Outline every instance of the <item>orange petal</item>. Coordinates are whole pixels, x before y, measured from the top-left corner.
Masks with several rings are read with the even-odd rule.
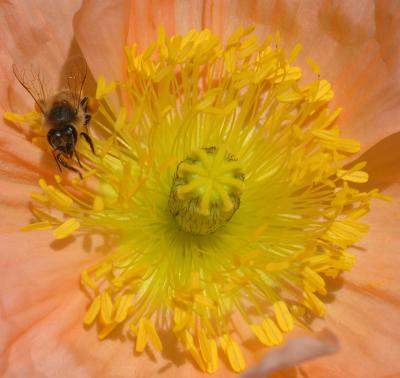
[[[315,335],[289,340],[283,347],[274,348],[266,354],[265,358],[257,365],[247,370],[240,378],[261,378],[273,372],[293,366],[308,360],[335,353],[339,347],[338,341],[334,334],[327,330],[325,330]]]
[[[364,153],[355,163],[359,161],[366,161],[367,165],[364,170],[368,173],[369,179],[367,183],[359,187],[365,190],[371,190],[375,188],[378,188],[386,194],[390,195],[394,195],[395,199],[399,197],[399,191],[397,187],[400,182],[400,172],[399,168],[400,156],[400,132],[397,133],[385,138]]]
[[[285,43],[291,45],[298,41],[304,45],[304,58],[312,55],[321,67],[322,76],[332,80],[337,96],[335,101],[346,107],[340,120],[346,135],[360,138],[367,147],[398,129],[399,121],[398,60],[398,3],[387,1],[378,4],[353,2],[238,2],[164,2],[143,7],[136,1],[127,12],[125,2],[117,2],[111,9],[107,2],[96,3],[87,0],[75,20],[78,39],[94,73],[104,73],[118,79],[123,71],[122,48],[127,40],[147,41],[161,20],[167,25],[168,32],[185,32],[191,28],[208,26],[225,36],[239,25],[256,22],[260,36],[280,29]],[[82,321],[87,300],[79,290],[77,273],[91,258],[81,246],[62,247],[58,252],[48,246],[53,243],[46,233],[10,234],[1,236],[2,254],[0,269],[1,326],[8,365],[2,368],[6,376],[53,376],[64,370],[75,376],[151,376],[164,373],[179,376],[201,375],[180,356],[180,351],[173,342],[164,360],[149,364],[145,357],[132,358],[131,345],[114,340],[97,341],[94,330],[83,330]],[[348,274],[343,288],[335,302],[329,305],[328,321],[342,341],[344,351],[326,361],[312,362],[301,368],[312,376],[380,376],[384,374],[396,374],[400,370],[395,348],[400,338],[397,312],[399,307],[398,254],[399,213],[398,209],[399,187],[393,184],[398,178],[393,167],[382,179],[387,184],[389,193],[397,196],[395,202],[388,204],[377,202],[370,215],[371,231],[363,243],[367,249],[356,253],[360,256],[354,270]],[[40,50],[41,59],[57,71],[66,54],[71,40],[71,19],[77,4],[66,1],[61,7],[48,5],[41,10],[30,4],[4,5],[1,9],[0,27],[3,32],[0,41],[4,52],[0,58],[0,107],[9,110],[13,104],[32,104],[21,88],[16,98],[9,68],[15,56],[30,56]],[[4,133],[2,124],[0,167],[6,178],[0,185],[2,199],[7,196],[8,211],[3,206],[1,216],[7,222],[3,229],[10,231],[27,211],[23,209],[30,186],[21,187],[34,179],[33,170],[40,166],[40,155],[14,132]],[[384,148],[368,159],[376,163],[376,173],[390,163],[396,164],[396,157]],[[227,377],[233,374],[222,370],[217,376]],[[9,182],[14,171],[16,175],[15,183]],[[398,150],[399,142],[388,145]],[[19,26],[15,30],[9,27],[13,24]],[[16,23],[7,22],[18,18]]]
[[[370,213],[364,219],[371,225],[371,230],[360,244],[361,250],[355,251],[358,258],[353,270],[345,275],[343,285],[335,296],[335,301],[328,305],[328,316],[325,324],[335,332],[341,342],[342,350],[328,361],[312,362],[301,368],[311,376],[323,376],[336,377],[349,376],[350,371],[353,377],[371,377],[396,376],[400,371],[400,365],[397,346],[400,339],[400,319],[399,315],[400,299],[400,281],[398,270],[400,263],[400,240],[397,233],[400,228],[400,185],[391,186],[390,192],[394,197],[394,201],[390,203],[379,201],[374,202]]]
[[[45,2],[2,2],[0,9],[0,43],[2,50],[0,57],[0,111],[13,110],[23,111],[32,109],[33,102],[29,95],[16,81],[12,72],[12,66],[13,62],[26,63],[34,62],[52,77],[58,73],[69,52],[73,38],[72,17],[79,7],[80,1],[73,0],[61,3]]]
[[[92,263],[98,254],[85,250],[82,245],[83,240],[52,242],[51,232],[32,232],[30,233],[14,233],[0,235],[0,242],[2,246],[2,258],[0,262],[0,273],[3,281],[0,287],[0,314],[2,357],[7,357],[2,361],[1,370],[2,376],[13,377],[28,377],[59,376],[60,372],[66,372],[73,377],[152,377],[158,375],[169,376],[189,376],[194,377],[200,374],[192,364],[187,363],[187,357],[178,346],[174,335],[163,335],[163,343],[167,349],[163,356],[154,357],[151,353],[135,355],[131,344],[118,339],[123,336],[121,330],[115,331],[117,337],[99,342],[96,327],[84,327],[82,323],[88,304],[87,297],[80,291],[78,272]],[[223,367],[215,377],[234,377],[233,373]]]
[[[176,2],[176,31],[183,34],[194,27],[201,28],[208,27],[226,38],[236,27],[253,23],[257,25],[256,32],[262,37],[280,30],[283,44],[290,48],[298,42],[302,44],[303,48],[298,60],[304,69],[306,78],[313,74],[306,64],[307,57],[312,57],[321,68],[321,76],[330,80],[336,94],[333,105],[343,106],[344,110],[339,121],[344,135],[360,140],[364,151],[382,138],[399,130],[400,116],[400,88],[394,77],[398,80],[400,33],[400,22],[396,22],[400,13],[400,3],[393,1],[381,2],[375,7],[375,2],[311,1],[269,2],[232,0],[228,2],[198,2],[194,5],[188,2]]]
[[[375,12],[376,24],[376,36],[377,40],[380,45],[381,53],[383,61],[387,64],[389,71],[394,74],[398,82],[400,81],[400,51],[399,47],[400,43],[400,27],[399,29],[400,20],[399,3],[395,0],[388,0],[384,2],[376,2],[375,6],[376,8]]]
[[[72,18],[79,6],[79,1],[74,0],[58,4],[53,3],[43,4],[28,2],[3,3],[0,7],[0,27],[2,31],[0,38],[2,49],[0,56],[0,112],[13,110],[20,112],[31,111],[33,107],[33,100],[24,88],[17,82],[12,71],[12,64],[16,62],[24,65],[33,63],[52,78],[58,77],[60,69],[68,56],[73,38]],[[0,120],[0,172],[4,181],[0,185],[6,198],[4,204],[15,204],[20,189],[16,186],[15,192],[9,189],[16,182],[32,183],[37,180],[39,174],[47,176],[53,172],[55,167],[51,163],[49,157],[43,157],[43,153],[26,139],[29,132],[28,126],[22,126],[8,122]],[[13,212],[7,213],[4,224],[10,224],[10,218],[17,219],[18,207]],[[28,197],[22,202],[26,206]]]
[[[156,3],[132,1],[129,16],[125,2],[103,2],[100,6],[90,1],[85,4],[77,19],[78,40],[96,75],[103,73],[114,78],[121,78],[123,65],[121,59],[124,44],[137,43],[142,46],[153,40],[158,24],[165,24],[168,33],[185,33],[193,28],[208,28],[225,38],[239,26],[255,23],[257,27],[256,32],[262,37],[280,30],[284,44],[289,48],[298,42],[304,46],[299,61],[308,77],[314,74],[306,66],[306,59],[311,56],[321,68],[321,75],[331,81],[336,95],[333,105],[344,107],[340,122],[344,135],[361,140],[364,151],[384,137],[398,130],[400,119],[400,90],[394,78],[399,46],[400,23],[395,21],[400,9],[399,3],[381,2],[376,8],[373,2],[310,1],[268,2],[231,0],[227,2],[200,1],[195,3],[182,1]],[[392,15],[390,26],[385,26],[386,13]],[[97,19],[105,20],[98,24]],[[106,49],[108,57],[103,56]]]
[[[127,40],[127,44],[131,45],[135,43],[141,48],[147,47],[156,37],[156,31],[159,25],[163,25],[168,35],[171,35],[175,33],[176,22],[175,15],[175,9],[180,7],[179,2],[173,1],[144,2],[139,0],[135,0],[131,2],[131,9],[129,17],[129,31]],[[192,1],[192,6],[196,6]]]
[[[50,168],[55,172],[56,165],[52,166],[50,156],[43,156],[43,152],[39,148],[35,146],[23,135],[28,133],[24,126],[14,125],[0,121],[0,162],[1,160],[0,170],[3,179],[13,180],[17,179],[32,183],[37,180],[39,174],[45,175],[50,173]],[[19,131],[16,131],[17,126]],[[26,129],[29,127],[25,125]]]
[[[130,8],[129,1],[124,0],[112,1],[100,1],[89,0],[84,2],[81,8],[74,18],[74,27],[77,40],[82,51],[96,80],[100,75],[104,75],[108,80],[120,80],[124,78],[125,66],[124,48],[128,31],[128,19]]]

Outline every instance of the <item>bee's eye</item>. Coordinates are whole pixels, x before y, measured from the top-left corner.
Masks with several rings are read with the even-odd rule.
[[[54,138],[56,142],[61,142],[63,139],[63,135],[61,133],[57,133]]]

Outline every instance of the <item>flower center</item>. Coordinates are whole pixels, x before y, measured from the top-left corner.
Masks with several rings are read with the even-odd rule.
[[[237,159],[224,148],[209,147],[195,150],[184,160],[178,164],[172,185],[169,198],[169,210],[184,231],[194,234],[211,234],[229,221],[240,206],[240,197],[244,189],[244,175]]]

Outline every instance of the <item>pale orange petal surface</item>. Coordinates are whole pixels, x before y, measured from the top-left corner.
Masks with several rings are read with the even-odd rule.
[[[207,27],[224,38],[238,26],[255,23],[258,35],[281,32],[283,45],[290,47],[299,41],[303,46],[300,65],[310,56],[321,66],[321,75],[330,81],[335,92],[334,105],[344,107],[339,122],[344,135],[361,141],[364,155],[359,159],[368,161],[371,188],[378,187],[386,194],[393,196],[392,203],[374,202],[367,219],[372,229],[359,245],[355,268],[344,275],[340,290],[335,291],[325,320],[315,328],[329,327],[339,339],[342,349],[338,354],[304,364],[275,376],[290,377],[394,377],[400,373],[399,351],[400,335],[399,309],[400,305],[399,254],[400,202],[400,85],[399,54],[400,38],[400,5],[395,1],[374,2],[370,1],[183,1],[98,1],[72,1],[57,3],[42,1],[33,5],[5,2],[0,5],[0,109],[23,112],[31,109],[32,99],[17,86],[10,67],[15,59],[33,58],[55,73],[68,55],[79,46],[95,78],[101,74],[114,79],[122,78],[124,70],[123,46],[137,42],[142,48],[154,39],[157,26],[163,22],[168,34],[184,33],[193,28],[201,29]],[[151,354],[135,355],[130,343],[125,343],[117,337],[99,342],[94,329],[84,329],[82,321],[88,301],[79,285],[79,271],[100,256],[98,234],[91,240],[75,237],[56,243],[49,232],[21,233],[18,229],[30,221],[29,198],[39,177],[51,178],[57,168],[53,160],[32,145],[26,131],[14,125],[2,122],[0,130],[0,215],[1,219],[0,302],[0,375],[7,377],[92,377],[207,376],[194,367],[169,335],[162,335],[167,345],[162,357]],[[250,365],[263,357],[265,349],[253,349],[251,342],[246,354]],[[223,362],[217,377],[235,376]]]

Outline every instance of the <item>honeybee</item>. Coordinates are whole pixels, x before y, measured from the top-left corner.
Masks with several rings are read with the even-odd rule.
[[[85,61],[82,57],[76,57],[67,62],[65,71],[64,84],[65,88],[53,94],[49,95],[43,74],[39,71],[32,69],[21,68],[14,64],[13,71],[17,79],[33,98],[35,102],[35,110],[43,114],[43,125],[48,129],[47,140],[53,150],[52,154],[61,172],[63,167],[75,172],[82,178],[81,172],[69,164],[68,160],[72,159],[74,154],[80,167],[82,167],[76,148],[78,137],[83,137],[90,147],[93,154],[95,154],[94,146],[91,138],[88,133],[88,126],[93,114],[97,109],[97,104],[88,97],[83,95],[83,88],[87,74],[87,65]]]

